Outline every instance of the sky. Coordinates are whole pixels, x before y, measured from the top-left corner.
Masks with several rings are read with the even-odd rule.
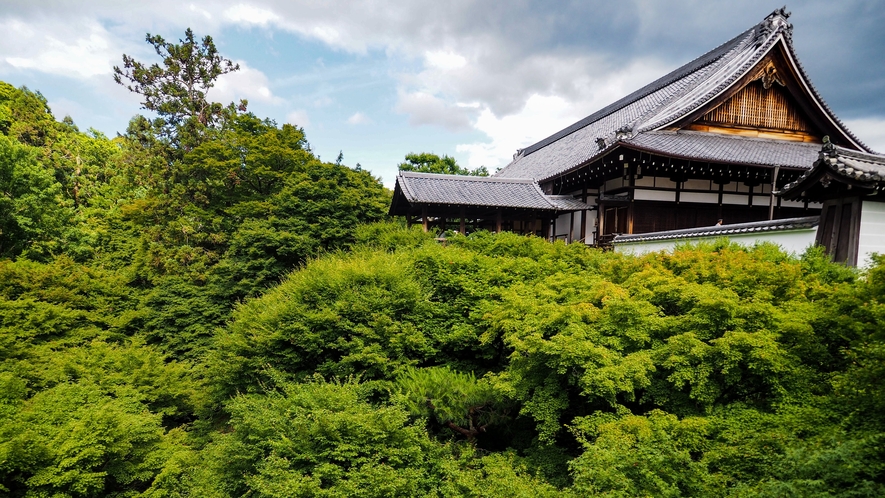
[[[782,5],[768,1],[658,0],[578,1],[373,0],[364,2],[332,0],[162,0],[138,1],[0,0],[0,81],[43,93],[57,119],[69,115],[82,131],[92,128],[112,137],[125,130],[130,119],[143,111],[139,97],[113,81],[112,70],[126,54],[149,64],[160,60],[145,39],[147,32],[175,42],[189,26],[198,37],[211,35],[220,53],[240,65],[241,70],[222,77],[207,95],[210,100],[226,103],[247,99],[251,113],[304,128],[312,150],[330,162],[343,152],[345,164],[369,170],[392,187],[398,165],[410,151],[453,155],[462,166],[494,169],[507,165],[515,151],[550,135],[741,33]],[[795,49],[811,81],[837,116],[872,149],[885,152],[885,29],[885,1],[809,0],[789,3]]]

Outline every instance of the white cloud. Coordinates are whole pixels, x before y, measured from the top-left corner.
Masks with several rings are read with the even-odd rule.
[[[475,113],[476,107],[466,104],[448,104],[443,99],[421,91],[409,93],[401,93],[395,108],[397,112],[409,115],[409,123],[414,126],[427,125],[439,125],[451,130],[458,130],[469,129],[471,125],[471,118]]]
[[[468,167],[486,166],[490,171],[508,164],[517,149],[526,147],[560,130],[624,96],[666,70],[654,61],[637,61],[620,71],[615,71],[604,76],[586,74],[575,80],[576,86],[570,93],[559,94],[551,93],[544,95],[536,93],[529,97],[522,108],[517,112],[500,115],[487,106],[482,111],[473,123],[474,127],[488,136],[489,141],[459,144],[456,151],[468,154]]]
[[[346,123],[353,125],[357,125],[368,124],[372,123],[372,120],[364,114],[360,112],[356,112],[347,119]]]
[[[270,10],[246,4],[238,4],[225,10],[224,15],[225,19],[231,22],[240,23],[254,24],[263,26],[275,21],[279,20],[279,16]]]
[[[425,64],[426,66],[443,70],[451,70],[463,67],[467,64],[467,59],[464,57],[456,53],[447,51],[428,51],[424,53]]]
[[[116,49],[112,49],[109,33],[98,23],[90,21],[73,33],[70,27],[61,22],[49,29],[42,28],[36,29],[32,26],[15,20],[0,23],[0,29],[6,34],[0,48],[0,53],[4,54],[3,61],[12,67],[80,78],[88,78],[111,73],[114,58],[120,57]]]
[[[286,122],[290,124],[295,125],[302,128],[306,128],[310,126],[310,120],[308,114],[305,110],[301,109],[297,109],[292,111],[287,114],[286,118]]]
[[[885,118],[860,118],[862,119],[843,120],[847,127],[862,141],[870,148],[880,153],[885,153]]]
[[[528,100],[524,108],[518,113],[498,118],[488,109],[483,110],[474,124],[476,128],[490,137],[491,141],[457,145],[456,151],[468,154],[468,167],[473,168],[484,165],[492,171],[507,164],[515,151],[561,129],[582,117],[567,100],[557,96],[532,95]]]
[[[207,19],[212,19],[212,17],[211,13],[205,10],[200,8],[194,4],[193,3],[189,5],[189,8],[192,13],[193,12],[198,13]]]
[[[261,102],[273,104],[280,104],[284,102],[281,98],[275,96],[269,87],[268,79],[264,73],[247,65],[245,61],[235,61],[240,65],[240,70],[219,77],[214,88],[210,91],[211,95],[210,100],[224,103],[231,102],[237,102],[241,99],[246,99],[252,102]]]

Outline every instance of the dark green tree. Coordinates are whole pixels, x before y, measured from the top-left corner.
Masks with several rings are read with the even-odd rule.
[[[161,135],[168,139],[174,147],[189,150],[203,141],[206,129],[219,125],[226,111],[235,109],[233,102],[227,107],[207,99],[207,94],[220,76],[239,70],[239,65],[219,55],[211,36],[206,36],[198,42],[189,27],[178,44],[167,42],[162,36],[147,34],[146,41],[153,46],[156,52],[162,59],[162,66],[156,63],[148,65],[123,54],[123,68],[114,66],[114,81],[143,97],[142,105],[144,109],[155,112],[159,117],[154,123]],[[237,109],[245,111],[246,101],[242,100]]]
[[[467,168],[461,167],[453,157],[446,155],[440,156],[430,153],[410,153],[405,156],[405,162],[400,163],[397,168],[401,171],[408,171],[429,173],[448,174],[475,176],[489,176],[486,166],[481,166],[472,170]]]

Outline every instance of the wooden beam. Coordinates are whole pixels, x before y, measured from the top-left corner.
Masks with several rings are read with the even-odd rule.
[[[773,220],[775,204],[775,197],[776,185],[779,172],[780,166],[776,166],[772,172],[770,195],[769,216],[768,220]]]

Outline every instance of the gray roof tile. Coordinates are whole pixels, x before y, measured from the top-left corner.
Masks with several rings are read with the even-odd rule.
[[[817,146],[819,151],[818,158],[804,175],[784,187],[779,194],[789,199],[797,197],[801,190],[810,186],[819,171],[824,167],[837,177],[843,177],[856,184],[877,190],[885,190],[885,155],[855,151],[827,143],[823,147]]]
[[[723,225],[637,234],[619,235],[613,240],[613,244],[654,241],[676,240],[703,237],[716,237],[747,233],[780,231],[812,228],[818,226],[820,220],[819,216],[806,217]]]
[[[703,161],[770,166],[777,166],[808,169],[818,155],[820,144],[771,140],[692,131],[667,132],[663,131],[654,131],[639,134],[631,139],[622,142],[624,146],[650,152]]]
[[[515,208],[552,211],[570,211],[586,209],[590,207],[583,202],[564,196],[546,196],[536,182],[530,179],[468,176],[407,172],[401,172],[397,178],[397,185],[410,204],[434,204]]]

